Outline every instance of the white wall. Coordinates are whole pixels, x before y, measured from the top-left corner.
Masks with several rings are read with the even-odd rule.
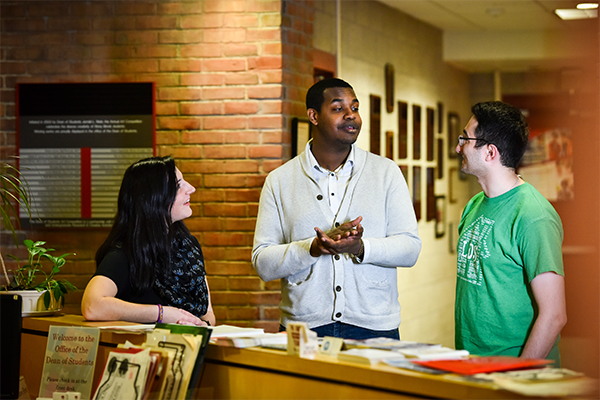
[[[385,141],[384,132],[391,130],[397,134],[398,116],[397,105],[392,114],[385,111],[384,65],[391,62],[395,70],[395,101],[407,101],[410,109],[413,104],[421,105],[424,117],[426,107],[436,108],[438,102],[443,102],[445,113],[451,111],[459,113],[463,126],[470,116],[469,76],[442,61],[442,32],[376,1],[341,1],[342,26],[341,33],[341,70],[338,76],[353,85],[361,104],[360,108],[363,126],[358,142],[359,147],[369,150],[369,95],[374,94],[382,98],[381,126],[382,146]],[[436,240],[434,221],[426,222],[426,186],[422,184],[422,217],[419,223],[419,231],[423,244],[421,255],[415,267],[399,270],[399,287],[402,312],[401,339],[454,345],[454,328],[453,315],[456,268],[456,256],[451,250],[450,238],[456,239],[456,230],[462,209],[473,193],[469,192],[469,180],[463,181],[456,176],[453,181],[453,194],[457,201],[449,204],[449,167],[458,167],[458,158],[450,159],[446,153],[444,178],[435,182],[435,195],[446,195],[448,223],[445,237]],[[330,0],[318,1],[314,4],[317,10],[314,22],[314,45],[317,49],[336,54],[336,2]],[[412,138],[409,131],[409,159],[394,159],[398,164],[423,166],[422,183],[426,182],[424,173],[426,167],[436,167],[436,161],[426,161],[425,150],[426,132],[422,131],[421,160],[412,160]],[[436,138],[443,138],[447,147],[447,125],[444,117],[442,134],[435,133]],[[409,127],[413,117],[409,111]],[[412,180],[410,176],[408,182],[412,191]]]

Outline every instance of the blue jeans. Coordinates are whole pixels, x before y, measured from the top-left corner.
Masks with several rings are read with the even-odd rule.
[[[339,322],[335,322],[333,323],[313,328],[310,329],[316,332],[319,337],[329,336],[350,339],[356,339],[358,340],[379,337],[385,337],[399,340],[399,330],[397,329],[382,331],[368,329],[352,325]],[[285,327],[281,325],[279,331],[285,331]]]

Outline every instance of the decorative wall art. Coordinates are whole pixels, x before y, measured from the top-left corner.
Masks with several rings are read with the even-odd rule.
[[[442,179],[444,175],[444,146],[443,139],[439,138],[437,140],[437,179]]]
[[[381,97],[376,95],[370,95],[370,152],[375,154],[380,155],[381,151],[381,141],[380,137],[381,133]]]
[[[445,235],[446,225],[446,196],[441,195],[435,197],[435,237],[440,238]]]
[[[297,118],[293,118],[291,130],[292,138],[291,154],[292,158],[302,152],[311,137],[310,129],[310,125],[309,121]]]
[[[386,104],[386,111],[391,114],[394,110],[394,68],[392,64],[386,63],[384,68],[385,72]]]
[[[393,160],[393,152],[394,136],[394,132],[392,131],[386,131],[386,136],[385,134],[386,140],[385,144],[386,150],[386,157],[392,160]]]
[[[413,118],[413,159],[417,160],[421,159],[421,106],[413,104],[412,108]]]
[[[413,204],[416,216],[417,221],[420,221],[421,217],[421,166],[413,166]]]
[[[456,153],[456,148],[458,137],[462,133],[462,128],[460,125],[460,119],[457,113],[452,112],[448,114],[448,154],[449,158],[457,158],[459,153]]]
[[[398,105],[398,159],[407,159],[408,141],[408,102],[399,101],[397,105]]]
[[[426,220],[431,221],[435,219],[435,201],[434,180],[434,176],[435,168],[427,168],[426,171],[427,187],[426,185],[427,199],[427,213]]]
[[[427,107],[426,110],[426,141],[427,161],[434,161],[434,141],[435,143],[434,136],[435,112],[433,108]]]

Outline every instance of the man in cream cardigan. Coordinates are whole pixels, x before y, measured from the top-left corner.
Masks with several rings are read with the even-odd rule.
[[[352,87],[344,81],[336,78],[319,81],[308,90],[306,101],[312,136],[304,152],[269,174],[262,189],[257,220],[252,257],[253,266],[264,281],[281,279],[281,330],[292,321],[304,322],[319,335],[359,339],[382,336],[399,339],[400,310],[397,285],[397,267],[411,267],[416,263],[421,247],[415,215],[406,182],[398,166],[392,161],[358,148],[355,143],[360,132],[362,122],[359,113],[359,103]]]

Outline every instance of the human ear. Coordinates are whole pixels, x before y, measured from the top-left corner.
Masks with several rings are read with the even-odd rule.
[[[310,109],[307,109],[307,115],[310,122],[314,125],[318,125],[318,114],[316,110],[312,108],[308,108]]]

